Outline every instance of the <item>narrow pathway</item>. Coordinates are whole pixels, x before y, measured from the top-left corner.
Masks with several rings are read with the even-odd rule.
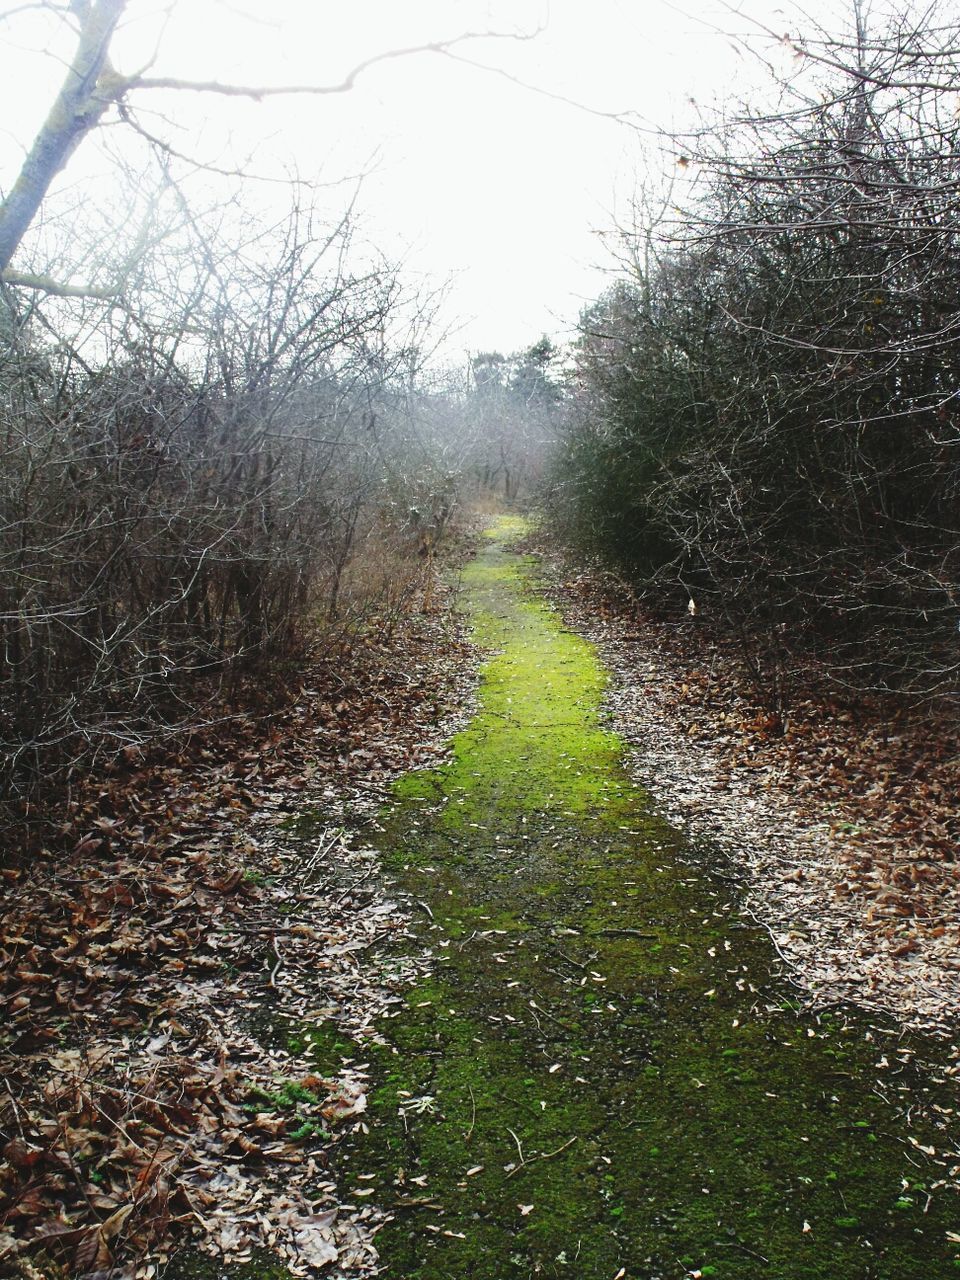
[[[411,773],[400,783],[383,842],[387,867],[423,916],[423,936],[434,957],[433,975],[412,990],[400,1015],[382,1026],[390,1044],[375,1057],[370,1134],[357,1140],[343,1173],[345,1186],[390,1208],[394,1219],[377,1239],[385,1274],[401,1280],[503,1280],[544,1275],[582,1280],[674,1280],[687,1276],[750,1280],[925,1280],[960,1273],[956,1196],[935,1184],[942,1171],[916,1144],[941,1146],[948,1085],[916,1065],[918,1049],[841,1010],[815,1018],[795,1012],[767,937],[740,914],[730,886],[712,876],[625,776],[619,741],[604,730],[599,714],[605,678],[590,645],[570,633],[530,589],[527,564],[509,549],[516,522],[502,520],[464,576],[464,600],[478,641],[490,649],[476,714],[443,770]]]

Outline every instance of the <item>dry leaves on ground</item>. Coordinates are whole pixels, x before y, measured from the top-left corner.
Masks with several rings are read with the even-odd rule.
[[[361,1046],[415,973],[407,962],[376,970],[367,960],[371,944],[405,933],[405,916],[383,893],[375,853],[349,837],[351,819],[374,812],[388,782],[401,770],[436,759],[464,702],[457,680],[466,653],[444,608],[422,613],[416,606],[398,628],[310,666],[294,703],[267,721],[251,713],[197,734],[175,754],[120,759],[109,774],[85,787],[56,846],[7,869],[0,933],[0,999],[2,1006],[0,1121],[0,1269],[30,1278],[60,1266],[66,1275],[150,1276],[171,1246],[186,1239],[227,1260],[243,1260],[259,1247],[273,1248],[296,1275],[327,1267],[332,1277],[373,1274],[379,1214],[370,1206],[342,1202],[328,1153],[343,1134],[364,1121],[366,1075]],[[334,1027],[357,1046],[317,1072],[308,1048],[290,1052],[288,1031]],[[291,821],[307,811],[313,816],[307,831]]]

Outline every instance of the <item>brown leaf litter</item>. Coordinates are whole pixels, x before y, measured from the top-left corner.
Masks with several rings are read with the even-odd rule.
[[[463,672],[473,668],[440,589],[432,587],[433,608],[414,607],[401,623],[312,665],[293,704],[267,721],[253,714],[201,733],[177,754],[127,758],[82,791],[56,847],[7,868],[0,931],[0,1070],[0,1271],[32,1279],[53,1274],[147,1280],[171,1250],[187,1241],[229,1263],[269,1247],[297,1274],[373,1275],[381,1212],[359,1201],[342,1202],[329,1157],[334,1144],[363,1121],[367,1075],[362,1050],[416,972],[411,962],[371,965],[371,946],[406,933],[406,917],[379,884],[377,855],[349,835],[354,818],[375,812],[392,777],[441,754],[464,704]],[[308,1050],[290,1052],[288,1031],[331,1027],[357,1046],[318,1075]],[[295,820],[310,810],[309,833]]]

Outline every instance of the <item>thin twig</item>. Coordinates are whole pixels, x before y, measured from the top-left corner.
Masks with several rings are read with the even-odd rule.
[[[728,1247],[737,1249],[749,1256],[760,1261],[765,1264],[769,1265],[769,1259],[740,1242],[735,1240],[729,1241],[721,1241],[719,1240],[714,1243],[720,1247]]]
[[[367,881],[376,872],[377,868],[374,864],[364,874],[359,877],[340,894],[334,901],[335,904],[339,904],[354,891]]]
[[[568,1148],[578,1140],[578,1136],[576,1135],[569,1139],[559,1147],[550,1152],[537,1154],[533,1156],[528,1160],[523,1160],[521,1151],[521,1163],[507,1173],[505,1178],[509,1179],[526,1167],[534,1163],[549,1160],[560,1154]]]
[[[529,1007],[534,1011],[542,1014],[564,1030],[568,1031],[570,1027],[559,1018],[554,1015],[548,1010],[544,1008],[535,1001],[531,1000]]]
[[[596,936],[627,936],[650,940],[657,940],[660,935],[655,933],[646,932],[633,928],[604,928],[596,931]]]
[[[275,936],[272,941],[274,952],[277,958],[277,962],[270,975],[269,984],[271,988],[276,989],[276,984],[275,979],[283,963],[283,959],[278,940]]]
[[[472,1087],[468,1083],[468,1090],[470,1095],[472,1110],[470,1125],[464,1135],[465,1141],[469,1141],[475,1128],[476,1116],[476,1102],[474,1093]]]
[[[512,1128],[507,1125],[507,1130],[513,1138],[518,1150],[518,1152],[521,1168],[526,1162],[523,1154],[522,1145],[519,1138]]]

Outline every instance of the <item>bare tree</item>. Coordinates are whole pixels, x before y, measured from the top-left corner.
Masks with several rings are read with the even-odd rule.
[[[111,111],[162,151],[170,151],[168,145],[140,123],[136,113],[137,100],[153,91],[176,91],[256,100],[282,96],[343,94],[351,89],[361,74],[380,63],[417,54],[452,55],[457,46],[482,38],[528,39],[537,33],[464,32],[450,39],[383,51],[356,64],[337,84],[247,85],[148,75],[149,68],[122,74],[110,61],[111,42],[130,0],[69,0],[64,6],[51,5],[76,31],[76,47],[60,89],[24,161],[17,179],[0,201],[0,282],[64,295],[106,297],[118,289],[66,283],[44,274],[15,270],[10,264],[55,178],[86,137],[99,127]]]

